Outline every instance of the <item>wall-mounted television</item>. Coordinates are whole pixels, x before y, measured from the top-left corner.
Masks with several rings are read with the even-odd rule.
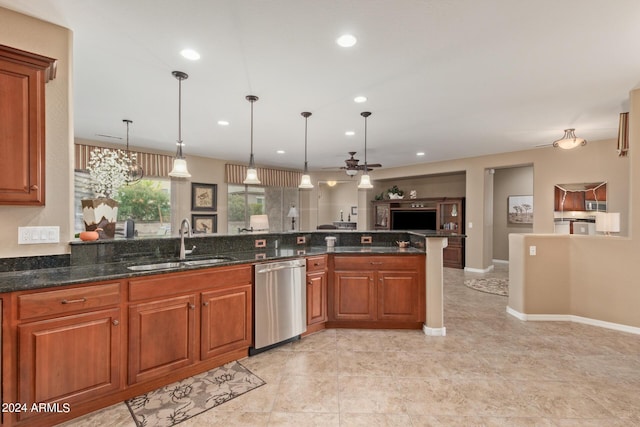
[[[435,210],[391,210],[391,230],[436,230],[436,225],[437,223]]]

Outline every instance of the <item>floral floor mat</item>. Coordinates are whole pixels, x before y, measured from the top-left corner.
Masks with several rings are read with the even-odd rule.
[[[239,363],[232,362],[209,371],[166,386],[151,392],[130,399],[125,402],[138,426],[149,426],[167,427],[175,425],[265,384],[265,382]]]
[[[508,279],[496,278],[479,278],[477,279],[468,279],[464,281],[465,286],[483,292],[505,296],[508,296]]]

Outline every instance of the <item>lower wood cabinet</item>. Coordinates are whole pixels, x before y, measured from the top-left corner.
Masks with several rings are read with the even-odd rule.
[[[17,401],[26,404],[29,409],[33,403],[46,402],[72,405],[120,389],[120,365],[122,324],[120,326],[120,309],[114,308],[107,310],[103,310],[25,323],[18,326],[19,360],[18,391]],[[19,414],[20,419],[28,418],[38,413],[27,411]]]
[[[449,237],[447,247],[443,249],[443,266],[453,268],[463,268],[465,264],[464,255],[464,240],[460,237]]]
[[[203,360],[221,355],[230,351],[251,347],[252,341],[252,285],[228,287],[224,289],[202,293],[201,298],[202,303],[201,322],[200,356]]]
[[[322,324],[327,321],[327,283],[328,279],[327,266],[327,255],[322,256],[308,257],[307,260],[306,288],[307,302],[307,326]]]
[[[128,373],[128,383],[132,384],[162,376],[179,368],[191,365],[195,362],[196,297],[192,295],[185,295],[163,300],[130,305],[129,310]]]
[[[388,256],[380,255],[371,256],[365,255],[335,255],[333,261],[334,270],[329,288],[329,326],[344,327],[420,327],[425,320],[426,293],[425,284],[425,255]]]

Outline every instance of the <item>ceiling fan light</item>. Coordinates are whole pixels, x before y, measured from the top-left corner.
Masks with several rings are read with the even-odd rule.
[[[358,189],[369,189],[373,188],[373,186],[370,180],[370,178],[368,174],[364,173],[361,177],[360,183],[358,185]]]
[[[346,169],[346,174],[350,176],[354,176],[357,175],[358,171],[355,169]]]
[[[565,129],[563,138],[560,139],[553,142],[553,146],[561,148],[566,150],[576,148],[576,147],[586,145],[586,139],[576,137],[575,133],[575,129]]]

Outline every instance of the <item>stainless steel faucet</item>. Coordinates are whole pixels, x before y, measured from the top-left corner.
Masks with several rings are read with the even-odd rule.
[[[189,220],[186,218],[184,218],[181,223],[179,230],[180,238],[180,252],[179,259],[184,261],[187,253],[192,253],[195,248],[195,245],[191,250],[187,251],[185,250],[184,237],[186,231],[188,238],[192,236],[191,226]],[[186,225],[186,230],[185,228]]]

